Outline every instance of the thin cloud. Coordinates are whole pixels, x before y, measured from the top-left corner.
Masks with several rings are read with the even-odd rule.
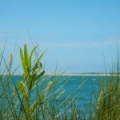
[[[53,43],[42,43],[41,46],[43,48],[72,48],[87,47],[98,47],[111,46],[120,44],[120,41],[116,40],[107,40],[105,41],[90,41],[86,42],[82,41],[78,42],[71,42],[59,43],[61,42],[57,43],[59,42]]]

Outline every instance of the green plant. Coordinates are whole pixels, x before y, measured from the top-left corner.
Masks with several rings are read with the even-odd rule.
[[[44,76],[45,71],[43,69],[42,65],[41,60],[45,52],[45,51],[39,56],[37,56],[36,52],[37,46],[33,48],[31,52],[29,53],[28,54],[28,49],[26,44],[25,43],[23,51],[20,47],[20,53],[21,63],[23,70],[23,74],[18,82],[14,80],[15,74],[16,69],[17,71],[17,67],[12,73],[11,70],[13,60],[13,56],[11,53],[10,57],[9,64],[7,64],[2,52],[0,57],[0,65],[1,65],[3,61],[5,64],[5,68],[1,74],[0,79],[0,85],[1,89],[0,94],[0,103],[4,106],[0,108],[0,112],[1,120],[13,119],[18,120],[27,120],[40,119],[44,120],[48,119],[51,120],[55,119],[58,120],[71,119],[75,118],[77,119],[81,118],[81,113],[77,107],[75,103],[75,98],[76,96],[73,97],[73,93],[74,95],[76,91],[78,91],[81,86],[76,90],[72,93],[63,99],[61,99],[61,97],[64,93],[62,89],[62,87],[70,80],[66,77],[62,78],[64,77],[61,75],[57,75],[57,74],[53,76],[47,75],[49,76]],[[34,95],[34,97],[31,96]],[[8,75],[3,75],[6,74]]]
[[[100,93],[96,102],[97,104],[96,115],[96,119],[99,120],[119,120],[120,118],[120,113],[119,115],[120,111],[120,71],[119,73],[120,69],[119,58],[119,53],[117,56],[117,60],[114,65],[113,63],[112,66],[110,73],[110,76],[106,76],[104,81],[103,79],[102,81],[102,85],[99,89]]]
[[[29,111],[33,112],[36,105],[37,105],[37,101],[35,105],[35,102],[34,105],[30,105],[30,98],[31,100],[30,94],[32,89],[34,88],[35,84],[40,77],[42,77],[45,72],[46,71],[42,70],[42,63],[40,62],[45,52],[44,52],[38,57],[34,63],[34,64],[32,63],[33,55],[34,54],[37,47],[37,46],[33,48],[33,49],[30,53],[30,54],[29,56],[28,50],[26,44],[24,46],[24,50],[23,52],[21,48],[20,47],[20,52],[21,62],[24,73],[23,72],[24,80],[19,81],[18,84],[18,89],[20,92],[22,96],[25,101],[25,109],[28,113]],[[45,99],[43,98],[42,98],[43,100]]]
[[[45,72],[42,65],[41,60],[45,52],[45,51],[39,56],[37,56],[36,52],[37,46],[32,49],[30,53],[28,53],[28,49],[26,44],[25,43],[23,51],[20,47],[20,53],[21,63],[23,70],[23,74],[20,80],[17,82],[14,81],[15,72],[17,68],[12,72],[11,71],[12,64],[13,60],[13,56],[11,53],[10,58],[8,65],[3,55],[4,51],[4,49],[0,55],[0,68],[1,66],[4,62],[4,69],[2,69],[0,77],[0,105],[2,105],[2,107],[0,107],[0,112],[1,120],[9,120],[7,119],[14,120],[39,120],[37,119],[44,120],[99,120],[119,120],[120,118],[120,114],[119,116],[120,110],[120,70],[119,59],[117,59],[117,62],[113,65],[109,76],[107,76],[107,72],[105,77],[104,77],[100,80],[101,86],[98,86],[98,91],[95,90],[97,89],[93,89],[93,93],[91,92],[90,104],[87,104],[84,110],[78,107],[79,103],[78,96],[81,91],[80,90],[80,89],[87,80],[83,79],[83,82],[67,96],[63,94],[65,92],[63,88],[66,83],[69,82],[70,76],[69,77],[60,75],[56,75],[58,74],[52,76],[48,75],[44,75]]]

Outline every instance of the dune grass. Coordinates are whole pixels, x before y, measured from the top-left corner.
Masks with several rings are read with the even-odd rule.
[[[5,66],[4,69],[0,70],[1,73],[0,78],[0,120],[119,120],[120,118],[120,80],[119,75],[120,71],[119,58],[119,54],[116,64],[112,67],[111,72],[111,74],[108,78],[106,72],[106,77],[103,77],[105,78],[99,81],[101,81],[98,87],[98,91],[94,91],[95,98],[93,101],[92,96],[93,95],[91,92],[91,96],[90,105],[84,110],[78,107],[79,102],[80,101],[76,100],[78,96],[77,95],[81,92],[80,90],[87,81],[83,79],[83,83],[80,84],[78,88],[77,88],[71,93],[67,96],[63,98],[64,92],[66,92],[62,89],[69,81],[69,77],[62,77],[62,74],[52,76],[48,75],[45,75],[45,71],[43,66],[41,62],[41,60],[45,53],[45,51],[38,56],[36,53],[37,46],[32,49],[30,53],[28,52],[27,45],[25,44],[23,49],[20,48],[20,53],[21,65],[23,69],[23,75],[19,78],[22,78],[16,82],[14,78],[17,68],[16,68],[11,72],[12,63],[13,61],[13,57],[11,53],[9,63],[7,63],[4,57],[4,49],[1,53],[0,58],[0,67]]]

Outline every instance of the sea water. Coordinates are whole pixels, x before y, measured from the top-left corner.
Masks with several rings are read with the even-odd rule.
[[[105,79],[107,78],[104,76],[59,76],[57,77],[53,75],[54,76],[50,76],[46,75],[48,76],[44,76],[44,79],[49,80],[45,82],[47,82],[51,81],[55,79],[58,79],[55,81],[58,81],[58,85],[57,83],[56,88],[57,86],[56,90],[60,88],[60,90],[63,90],[64,92],[63,98],[64,97],[66,97],[73,93],[74,93],[76,99],[77,101],[77,99],[81,101],[79,102],[86,104],[84,103],[89,103],[91,95],[92,93],[93,95],[98,93],[99,92],[98,89],[101,82]],[[16,84],[19,80],[23,80],[24,79],[23,76],[16,75],[14,76],[13,77],[13,78]],[[79,105],[82,106],[82,105],[83,104]],[[39,81],[40,83],[40,80]]]
[[[56,84],[55,89],[50,91],[47,95],[46,98],[46,100],[52,97],[52,94],[54,90],[55,94],[53,96],[55,95],[58,102],[59,103],[64,100],[68,97],[71,97],[69,98],[74,99],[78,107],[78,108],[82,109],[89,105],[91,102],[91,100],[94,104],[94,102],[97,98],[99,94],[99,86],[102,81],[103,80],[107,78],[104,76],[67,76],[57,76],[57,77],[53,75],[54,76],[50,76],[48,75],[39,79],[39,82],[41,83],[41,82],[41,80],[43,84],[40,84],[40,85],[39,88],[40,92],[44,91],[43,90],[42,88],[44,85],[44,89],[45,89],[50,81],[56,81]],[[24,77],[19,75],[15,75],[10,79],[13,79],[14,82],[17,86],[17,84],[20,80],[24,80]],[[36,98],[34,90],[34,88],[31,92],[31,97],[33,102],[34,102]],[[8,80],[6,79],[10,77],[8,76],[1,76],[4,77],[2,78]],[[61,96],[59,98],[59,95],[61,91],[63,91]],[[11,93],[9,92],[8,92],[9,94]]]

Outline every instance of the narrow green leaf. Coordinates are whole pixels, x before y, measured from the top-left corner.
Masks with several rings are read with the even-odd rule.
[[[17,85],[18,85],[18,88],[20,92],[25,99],[28,99],[27,92],[27,88],[23,81],[19,81]]]
[[[28,51],[26,43],[24,46],[24,56],[27,63],[28,55]]]
[[[25,59],[23,55],[22,49],[20,47],[20,53],[21,61],[24,72],[25,76],[26,75],[28,74],[27,67],[25,61]]]
[[[11,68],[13,60],[13,54],[11,52],[10,57],[9,68]]]
[[[28,73],[29,73],[30,69],[29,62],[28,51],[26,43],[24,46],[24,52],[25,64],[26,64]]]
[[[35,47],[34,47],[30,54],[28,62],[28,64],[31,70],[31,66],[32,56],[38,46],[37,46]]]
[[[32,70],[33,70],[33,74],[34,72],[39,66],[40,61],[43,56],[44,55],[46,51],[44,51],[39,57],[36,62]]]
[[[36,77],[39,78],[44,75],[45,71],[44,70]]]
[[[36,74],[32,74],[31,79],[31,81],[29,83],[29,90],[31,90],[33,86],[37,79],[37,75]]]

